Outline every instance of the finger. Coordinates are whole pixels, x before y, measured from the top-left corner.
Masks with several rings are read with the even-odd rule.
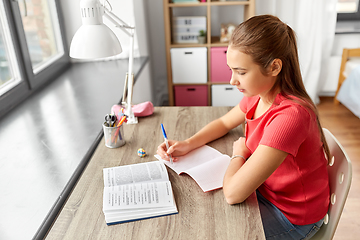
[[[167,151],[168,150],[165,142],[164,142],[160,144],[159,147],[165,154]]]
[[[164,148],[163,144],[162,144],[158,146],[157,153],[162,159],[167,160],[168,157],[165,149]]]
[[[161,158],[162,159],[168,161],[170,161],[169,157],[167,156],[169,155],[163,154],[161,155],[159,154]]]
[[[178,158],[173,156],[173,155],[169,154],[168,153],[168,158],[170,162],[170,155],[171,155],[172,161],[174,162],[178,161]]]
[[[175,144],[170,146],[165,153],[165,154],[167,157],[166,161],[167,160],[170,161],[170,154],[172,158],[172,159],[174,162],[178,161],[178,158],[177,158],[172,155],[176,149],[175,149],[177,144],[175,142]]]
[[[175,144],[170,146],[169,149],[167,149],[166,153],[169,154],[171,154],[175,151],[176,143]]]

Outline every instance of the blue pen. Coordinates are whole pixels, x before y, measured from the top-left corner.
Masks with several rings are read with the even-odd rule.
[[[164,127],[162,123],[161,126],[161,127],[165,142],[167,149],[169,149],[169,146],[166,133]],[[173,160],[171,155],[169,155],[171,165],[173,162]]]

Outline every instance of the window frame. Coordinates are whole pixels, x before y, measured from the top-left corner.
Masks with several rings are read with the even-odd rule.
[[[16,57],[22,81],[17,85],[4,94],[0,96],[0,118],[4,117],[8,112],[42,87],[54,80],[59,74],[70,66],[69,51],[67,45],[64,25],[64,21],[59,0],[54,0],[57,12],[59,26],[60,30],[63,49],[63,55],[58,58],[46,67],[37,73],[34,74],[26,40],[25,32],[23,27],[21,13],[18,1],[16,0],[6,1],[8,0],[2,0],[4,5],[7,21],[9,26],[10,34],[12,38]]]

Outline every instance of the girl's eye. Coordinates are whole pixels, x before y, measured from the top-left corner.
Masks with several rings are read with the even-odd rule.
[[[240,72],[237,74],[241,75],[245,75],[246,73],[244,72]]]

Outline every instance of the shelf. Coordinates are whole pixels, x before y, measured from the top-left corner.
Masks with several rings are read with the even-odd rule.
[[[170,3],[169,2],[168,7],[172,8],[173,7],[197,7],[210,5],[211,6],[222,6],[241,5],[250,5],[250,1],[224,1],[226,2],[220,1],[210,1],[206,2],[197,2],[191,3],[193,2],[185,3]]]
[[[172,44],[171,43],[170,48],[183,48],[198,47],[208,47],[208,44],[204,44],[192,43],[174,43],[176,44]]]
[[[192,7],[207,6],[207,2],[196,2],[192,3],[169,3],[169,5],[167,6],[172,7]]]
[[[183,86],[187,85],[185,86],[190,85],[205,86],[206,86],[210,84],[209,82],[205,83],[174,83],[171,85],[176,86]]]
[[[215,47],[222,46],[220,47],[227,46],[228,46],[228,42],[220,42],[220,37],[218,36],[212,36],[211,39],[211,45],[212,47],[217,46]]]
[[[193,85],[203,86],[210,85],[222,85],[226,84],[230,85],[230,79],[229,82],[215,82],[199,83],[173,83],[173,86],[178,86]]]
[[[230,85],[230,79],[229,82],[210,82],[212,86],[213,85],[226,85],[224,84]]]
[[[211,82],[212,77],[210,67],[212,47],[227,47],[229,42],[220,42],[220,36],[215,36],[221,33],[218,29],[217,22],[218,21],[212,22],[214,20],[213,16],[218,17],[217,11],[228,9],[232,12],[233,6],[243,6],[235,9],[241,9],[243,12],[243,19],[245,20],[255,15],[255,0],[239,1],[230,1],[208,0],[206,2],[184,3],[172,3],[171,0],[163,0],[164,8],[165,34],[167,65],[168,86],[169,100],[169,105],[173,106],[175,102],[174,99],[174,87],[187,85],[188,86],[207,86],[208,92],[208,105],[212,105],[212,86],[225,84],[230,85],[230,80],[227,82]],[[207,83],[173,83],[171,60],[171,56],[170,52],[171,48],[201,48],[199,47],[207,48]],[[195,13],[200,11],[202,16],[206,16],[207,43],[203,44],[193,43],[172,43],[172,22],[173,17],[182,16],[200,16]],[[222,16],[228,21],[226,14]],[[216,29],[214,30],[211,25]],[[212,11],[216,10],[215,13]],[[224,6],[224,8],[220,7]],[[237,13],[237,11],[233,10]]]
[[[195,47],[226,47],[228,46],[228,42],[220,42],[220,37],[218,36],[212,36],[211,39],[211,43],[200,44],[196,43],[174,43],[170,45],[170,48],[174,48]]]
[[[212,1],[208,3],[212,6],[221,6],[238,5],[250,5],[250,1],[228,1],[224,2],[220,1]]]

